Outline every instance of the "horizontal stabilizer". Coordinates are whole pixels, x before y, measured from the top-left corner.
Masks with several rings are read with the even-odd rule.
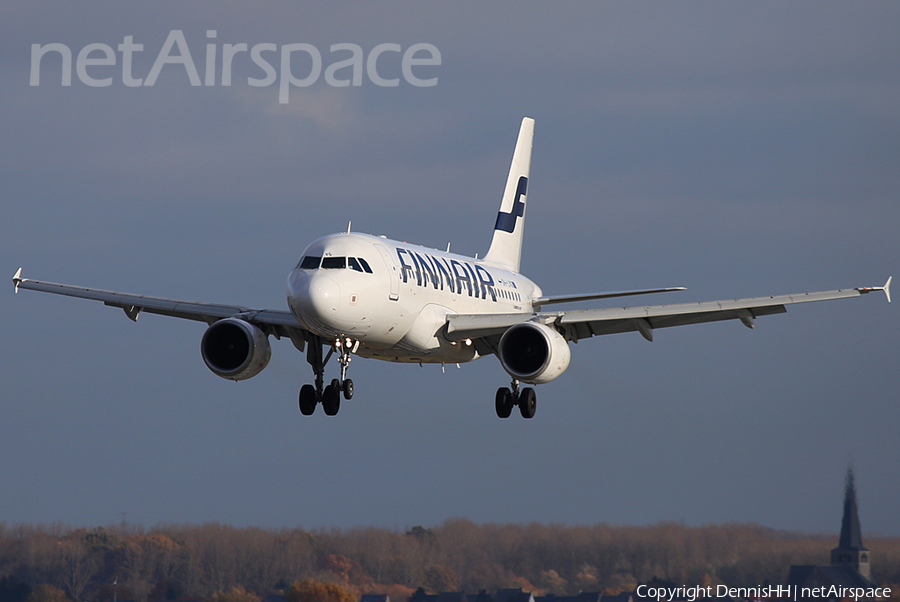
[[[685,287],[671,287],[667,288],[648,289],[625,291],[619,291],[596,293],[573,295],[547,296],[538,298],[532,301],[533,307],[539,307],[545,305],[570,302],[574,302],[630,296],[687,290]]]

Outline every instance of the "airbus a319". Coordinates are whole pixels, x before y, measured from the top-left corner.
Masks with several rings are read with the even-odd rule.
[[[342,399],[351,400],[355,387],[347,375],[352,355],[404,363],[458,364],[494,354],[511,379],[511,386],[499,388],[495,396],[496,415],[507,419],[516,405],[524,418],[533,418],[537,406],[534,387],[559,377],[570,364],[570,343],[594,336],[633,331],[652,342],[654,329],[732,319],[752,328],[757,317],[785,312],[788,304],[855,297],[874,291],[883,291],[890,302],[890,277],[883,286],[710,302],[606,308],[568,311],[547,311],[548,305],[683,290],[679,287],[556,296],[546,296],[538,285],[519,273],[535,120],[526,117],[522,122],[488,252],[481,258],[473,258],[369,235],[347,232],[325,236],[311,243],[289,275],[287,285],[287,311],[174,300],[24,279],[19,268],[13,279],[16,289],[28,289],[100,301],[123,310],[134,321],[143,312],[201,321],[209,325],[201,340],[201,356],[211,371],[222,378],[240,381],[253,377],[265,368],[271,356],[269,337],[287,338],[305,355],[314,375],[314,383],[301,386],[298,407],[303,415],[312,415],[320,403],[326,415],[337,415]],[[335,355],[341,375],[325,385],[325,365]]]

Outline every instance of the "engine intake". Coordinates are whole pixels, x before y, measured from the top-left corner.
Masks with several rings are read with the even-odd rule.
[[[213,323],[205,332],[201,341],[201,355],[208,368],[219,377],[237,381],[249,379],[263,370],[271,359],[271,349],[267,337],[260,329],[246,321],[235,318],[226,318]]]
[[[567,342],[555,329],[536,322],[524,322],[509,327],[501,338],[498,349],[498,356],[504,369],[515,379],[530,384],[541,384],[551,381],[563,373],[569,365],[571,355]]]

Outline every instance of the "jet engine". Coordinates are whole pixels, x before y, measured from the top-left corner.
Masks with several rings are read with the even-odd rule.
[[[530,384],[544,384],[561,375],[568,367],[571,355],[567,342],[556,330],[543,324],[535,322],[523,322],[509,327],[501,338],[497,354],[504,369],[515,379]]]
[[[246,321],[235,318],[226,318],[213,323],[205,332],[201,341],[201,355],[208,368],[219,377],[236,381],[245,380],[256,375],[265,368],[271,357],[271,349],[267,337],[260,329]]]

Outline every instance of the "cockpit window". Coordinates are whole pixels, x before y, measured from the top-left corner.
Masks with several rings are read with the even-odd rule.
[[[295,269],[307,269],[311,270],[320,269],[350,269],[362,273],[373,273],[371,268],[364,258],[345,257],[332,257],[304,256],[297,265]]]
[[[319,266],[322,257],[308,256],[304,256],[300,262],[297,267],[301,269],[317,269]]]
[[[322,262],[321,267],[323,269],[342,269],[346,268],[346,257],[325,257]]]

